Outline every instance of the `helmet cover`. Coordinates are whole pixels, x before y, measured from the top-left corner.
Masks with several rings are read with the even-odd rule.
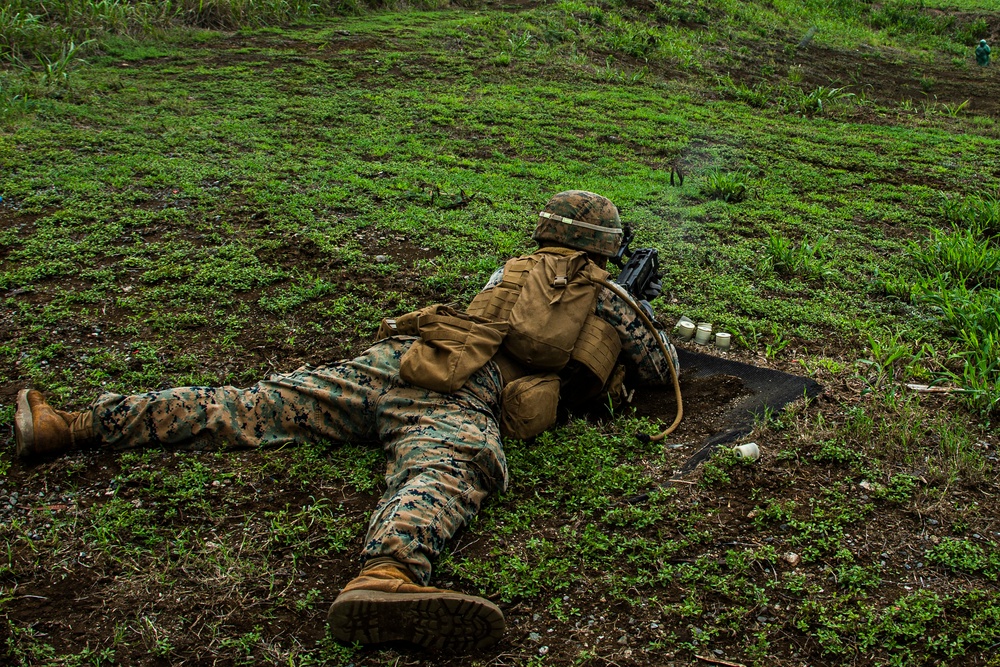
[[[607,257],[615,256],[622,242],[623,232],[618,210],[610,200],[593,192],[572,189],[552,196],[540,214],[533,238],[537,242],[548,241]]]

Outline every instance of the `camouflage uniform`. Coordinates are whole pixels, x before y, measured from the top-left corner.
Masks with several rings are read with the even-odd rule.
[[[442,394],[409,385],[398,377],[400,359],[414,338],[394,337],[379,342],[358,358],[318,367],[305,366],[291,373],[275,375],[251,388],[219,387],[184,387],[130,396],[105,394],[93,405],[95,429],[110,447],[186,444],[249,447],[273,446],[318,439],[337,441],[381,441],[387,453],[387,488],[372,517],[363,552],[363,557],[391,556],[406,564],[425,586],[431,574],[430,557],[438,554],[450,538],[475,515],[489,491],[506,488],[507,470],[497,422],[501,384],[498,367],[491,361],[454,394]]]
[[[275,375],[250,388],[220,387],[184,387],[130,396],[104,394],[93,406],[95,427],[107,446],[173,445],[259,447],[313,440],[383,442],[387,455],[386,490],[370,520],[363,557],[391,556],[408,565],[425,585],[431,576],[430,559],[438,554],[450,538],[473,517],[489,492],[507,488],[507,468],[497,423],[501,382],[497,366],[491,361],[454,394],[442,394],[410,385],[399,379],[399,362],[414,338],[394,337],[378,342],[358,358],[318,367],[305,366],[288,374]],[[597,313],[619,331],[624,354],[642,382],[660,384],[669,382],[669,369],[649,333],[630,307],[606,288],[598,299]]]
[[[407,565],[422,585],[429,583],[432,557],[438,555],[450,538],[475,515],[488,492],[507,488],[507,467],[498,426],[501,373],[491,360],[458,391],[446,395],[408,384],[399,377],[400,360],[415,338],[399,336],[381,340],[357,358],[272,376],[250,388],[220,387],[186,387],[130,396],[103,394],[93,406],[94,426],[107,446],[179,445],[255,447],[283,445],[318,439],[334,441],[382,441],[387,455],[386,490],[370,520],[363,557],[390,556]],[[639,383],[668,384],[671,380],[668,362],[631,306],[607,288],[601,288],[595,313],[615,328],[622,342],[622,357]],[[502,268],[492,276],[484,290],[501,282]],[[663,337],[676,367],[676,354]]]

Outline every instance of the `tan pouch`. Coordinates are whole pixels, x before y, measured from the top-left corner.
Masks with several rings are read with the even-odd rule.
[[[592,398],[598,395],[611,375],[622,347],[621,341],[616,329],[612,325],[592,313],[586,319],[572,353],[572,359],[587,369],[588,373],[580,373],[572,386],[574,398],[580,400]]]
[[[504,437],[525,440],[536,436],[556,424],[561,385],[559,376],[553,373],[526,376],[513,381],[504,388],[501,397],[501,408],[500,431]]]
[[[451,393],[462,387],[472,374],[484,366],[498,350],[506,332],[506,324],[493,324],[484,322],[446,306],[438,305],[418,311],[417,330],[420,338],[414,342],[400,360],[400,377],[408,383],[442,393]]]
[[[568,362],[585,320],[594,310],[597,297],[597,282],[608,274],[589,261],[585,253],[555,254],[556,249],[543,248],[535,255],[540,259],[526,276],[520,293],[509,314],[510,333],[505,342],[505,349],[528,366],[540,370],[560,370]]]

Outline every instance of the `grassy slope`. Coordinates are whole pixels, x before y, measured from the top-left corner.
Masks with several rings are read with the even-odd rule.
[[[794,79],[796,71],[755,58],[761,44],[785,56],[813,15],[740,3],[700,3],[711,24],[688,30],[669,23],[654,44],[614,12],[572,5],[523,13],[471,12],[380,14],[293,29],[177,35],[152,45],[114,41],[0,133],[0,290],[3,294],[0,381],[6,401],[0,419],[10,424],[14,389],[29,383],[79,406],[102,389],[126,391],[189,383],[249,383],[264,373],[358,352],[372,338],[379,317],[431,300],[465,300],[503,258],[530,246],[531,213],[554,191],[577,186],[607,194],[663,257],[669,293],[655,305],[667,320],[683,314],[731,331],[765,363],[814,374],[830,387],[834,401],[781,417],[755,434],[768,455],[756,469],[712,463],[703,487],[668,492],[637,508],[619,503],[663,476],[669,452],[635,444],[628,421],[592,429],[578,424],[529,448],[511,444],[513,489],[492,504],[440,569],[448,578],[512,605],[510,642],[482,660],[550,663],[684,661],[713,647],[745,663],[989,661],[996,634],[998,554],[992,518],[993,466],[976,443],[995,443],[958,405],[898,394],[894,379],[931,377],[952,349],[928,311],[885,296],[878,277],[914,274],[905,252],[927,225],[940,226],[935,197],[996,186],[997,135],[991,116],[952,116],[939,104],[917,113],[876,99],[847,100],[813,116],[745,105],[713,76],[759,69],[761,80]],[[366,504],[309,503],[345,483],[352,497],[377,492],[377,452],[322,454],[312,449],[252,456],[188,455],[165,467],[159,454],[126,454],[104,478],[83,471],[94,455],[32,469],[12,463],[8,446],[0,464],[33,493],[55,484],[80,499],[81,515],[18,515],[0,529],[13,547],[0,568],[4,589],[41,587],[35,563],[47,570],[82,550],[114,585],[94,583],[101,595],[138,602],[139,614],[118,613],[114,628],[87,630],[79,643],[33,629],[15,592],[3,604],[20,614],[6,628],[9,655],[28,664],[76,659],[141,662],[139,650],[174,661],[200,655],[301,664],[326,659],[381,665],[397,654],[311,643],[341,574],[284,589],[286,554],[304,570],[349,564],[362,532]],[[962,49],[941,35],[897,36],[820,14],[820,43],[831,48],[872,43],[921,69],[941,46],[945,65]],[[206,589],[225,607],[244,595],[260,607],[261,627],[186,617],[182,609],[158,609],[134,591],[142,586],[165,593]],[[822,277],[779,274],[768,262],[768,233],[799,243],[826,237]],[[740,169],[751,196],[726,204],[703,192],[712,168]],[[280,621],[289,615],[308,630],[288,638]],[[105,503],[81,500],[101,484],[112,489]],[[907,363],[921,344],[938,350],[924,363]],[[683,188],[668,183],[673,163],[689,175]],[[542,655],[532,631],[560,638]],[[271,581],[226,597],[228,583]],[[787,550],[802,554],[799,569],[780,559]],[[449,207],[462,191],[472,196],[463,207]],[[262,485],[275,497],[258,506]],[[916,55],[896,49],[912,40]]]

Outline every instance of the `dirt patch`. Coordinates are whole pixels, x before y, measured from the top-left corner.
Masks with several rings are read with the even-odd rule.
[[[856,94],[862,94],[883,104],[913,104],[918,107],[925,103],[958,105],[968,101],[968,112],[980,114],[995,114],[1000,108],[1000,101],[994,93],[997,81],[994,68],[980,68],[972,61],[965,67],[957,66],[943,54],[931,62],[914,64],[911,59],[890,49],[877,50],[866,45],[850,51],[824,46],[812,42],[799,49],[761,49],[758,43],[744,45],[738,66],[730,73],[734,80],[751,87],[762,80],[778,84],[787,82],[792,68],[801,78],[801,86],[808,91],[820,86],[845,88]],[[788,43],[795,43],[798,38],[787,36]]]
[[[678,428],[670,437],[671,441],[695,443],[726,429],[728,425],[723,418],[735,400],[751,393],[740,378],[728,376],[692,378],[681,373],[680,383],[685,416]],[[672,387],[662,388],[637,389],[631,405],[637,416],[658,420],[666,424],[671,423],[676,414],[676,397]]]

